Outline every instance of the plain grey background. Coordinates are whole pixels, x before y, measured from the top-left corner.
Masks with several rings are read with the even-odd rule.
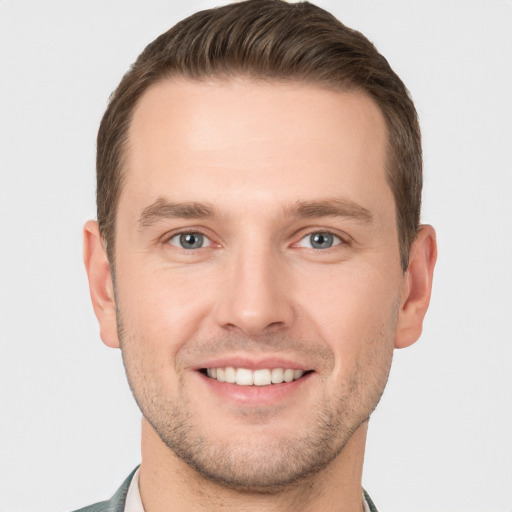
[[[81,227],[86,219],[95,217],[94,189],[95,134],[109,94],[145,45],[184,16],[217,3],[210,0],[89,1],[49,0],[0,0],[0,249],[0,512],[66,511],[109,497],[140,459],[139,441],[140,415],[127,386],[119,352],[103,346],[89,301],[86,277],[81,260]],[[371,422],[363,482],[382,512],[499,512],[512,510],[512,6],[511,0],[339,0],[318,2],[348,25],[368,35],[407,84],[418,108],[424,136],[425,178],[423,221],[436,226],[440,248],[431,307],[421,340],[411,348],[397,352],[387,390]]]

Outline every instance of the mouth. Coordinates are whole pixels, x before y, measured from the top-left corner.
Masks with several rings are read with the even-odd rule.
[[[266,368],[253,370],[241,367],[237,368],[230,366],[224,367],[204,368],[200,370],[201,373],[211,379],[224,383],[234,384],[240,386],[267,386],[293,382],[298,380],[311,373],[313,370],[302,370],[286,368]]]

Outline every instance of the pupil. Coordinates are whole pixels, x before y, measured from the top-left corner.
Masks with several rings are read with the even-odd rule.
[[[196,233],[188,233],[180,235],[180,242],[183,247],[187,249],[196,248],[201,248],[203,241],[203,235]]]
[[[311,235],[311,245],[315,248],[330,248],[332,245],[333,241],[332,237],[333,236],[328,233],[318,233]]]

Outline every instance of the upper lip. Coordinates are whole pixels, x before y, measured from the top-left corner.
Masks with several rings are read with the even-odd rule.
[[[203,361],[194,367],[195,371],[207,368],[222,368],[226,367],[243,368],[252,370],[280,368],[306,371],[312,369],[311,366],[294,360],[289,358],[264,356],[266,357],[244,356],[220,356]]]

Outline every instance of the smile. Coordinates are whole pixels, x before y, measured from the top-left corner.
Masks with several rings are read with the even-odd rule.
[[[217,381],[235,384],[241,386],[267,386],[273,384],[277,384],[288,383],[300,379],[306,372],[303,370],[299,370],[280,368],[251,370],[246,368],[223,367],[217,368],[207,368],[205,372],[207,376]]]

